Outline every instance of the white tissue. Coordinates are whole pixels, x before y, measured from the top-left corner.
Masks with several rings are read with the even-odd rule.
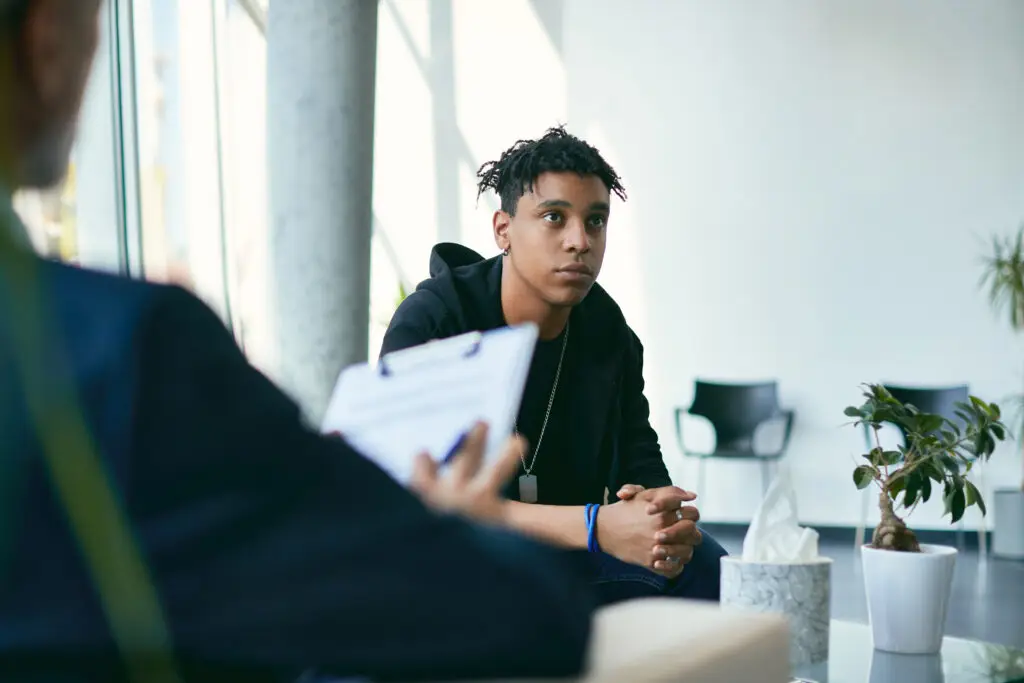
[[[742,559],[747,562],[774,563],[799,563],[812,561],[818,558],[818,533],[812,529],[799,527],[795,492],[792,485],[789,469],[783,465],[772,483],[751,523],[743,543]]]

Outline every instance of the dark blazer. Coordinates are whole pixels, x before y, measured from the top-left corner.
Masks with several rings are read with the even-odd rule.
[[[218,318],[194,297],[177,288],[147,284],[18,255],[0,240],[0,458],[3,468],[0,522],[0,680],[122,680],[110,631],[75,536],[43,462],[40,436],[27,411],[23,378],[14,352],[15,308],[24,303],[22,284],[12,281],[13,263],[30,264],[45,304],[40,312],[50,331],[37,348],[47,382],[69,382],[104,467],[110,475],[168,621],[178,661],[192,680],[267,680],[293,677],[308,667],[383,680],[571,675],[581,669],[590,628],[591,600],[561,556],[519,538],[435,514],[341,441],[323,438],[302,424],[297,407],[247,362]]]
[[[643,393],[643,346],[626,322],[619,305],[596,283],[583,301],[571,313],[572,334],[567,351],[563,379],[574,395],[570,404],[573,439],[570,451],[580,488],[577,497],[588,502],[602,502],[606,486],[613,495],[624,483],[639,484],[649,488],[671,485],[656,434],[649,423],[649,404]],[[500,300],[502,257],[486,259],[464,246],[449,243],[436,246],[431,255],[430,277],[402,302],[391,321],[383,342],[382,354],[470,331],[483,331],[505,326]]]

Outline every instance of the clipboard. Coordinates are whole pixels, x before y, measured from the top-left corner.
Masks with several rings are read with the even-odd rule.
[[[341,432],[347,442],[404,486],[410,481],[416,456],[425,451],[440,463],[457,448],[467,431],[479,420],[489,424],[484,462],[495,460],[513,430],[538,337],[537,325],[527,323],[483,332],[472,332],[384,355],[375,366],[359,363],[340,372],[322,424],[323,433]]]

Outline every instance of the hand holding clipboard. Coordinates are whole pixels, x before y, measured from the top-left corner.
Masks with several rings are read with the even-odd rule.
[[[437,464],[451,458],[474,425],[481,421],[488,425],[483,448],[483,463],[488,466],[500,459],[513,429],[537,339],[537,327],[531,323],[479,333],[470,333],[385,355],[376,368],[365,363],[347,368],[340,374],[322,426],[323,432],[342,432],[349,443],[405,486],[412,482],[417,455],[426,452]]]
[[[484,423],[478,423],[445,461],[440,464],[426,453],[421,453],[416,460],[410,486],[426,504],[441,512],[463,514],[479,522],[501,524],[504,520],[505,507],[501,491],[518,469],[523,446],[522,438],[517,436],[507,439],[500,457],[490,463],[484,464],[483,452],[489,430]],[[450,464],[449,476],[441,476],[441,469]]]

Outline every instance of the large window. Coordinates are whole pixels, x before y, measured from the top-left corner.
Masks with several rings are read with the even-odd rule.
[[[142,270],[147,279],[177,282],[194,290],[228,320],[227,268],[222,201],[223,174],[220,132],[215,2],[196,0],[135,0],[133,6],[134,78],[140,202]]]
[[[258,325],[244,324],[266,315],[266,198],[265,115],[266,71],[265,6],[245,0],[133,0],[131,22],[134,51],[134,96],[138,157],[141,272],[147,279],[176,282],[193,290],[221,315],[244,345],[248,337],[259,337]]]

